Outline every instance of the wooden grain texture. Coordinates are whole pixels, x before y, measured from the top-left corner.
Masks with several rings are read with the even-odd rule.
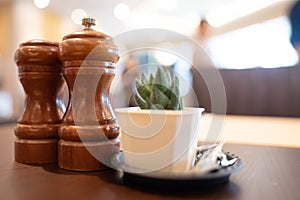
[[[61,168],[70,170],[81,171],[85,171],[102,170],[106,168],[105,161],[99,158],[95,159],[93,154],[110,156],[116,151],[119,144],[118,142],[111,142],[118,137],[120,131],[110,102],[110,87],[115,74],[115,64],[119,59],[117,47],[110,36],[86,27],[82,31],[78,31],[65,36],[59,46],[58,56],[62,63],[63,67],[62,71],[68,87],[69,93],[69,100],[67,108],[58,131],[60,139],[58,146],[58,163]],[[87,146],[94,150],[94,154],[86,149]]]
[[[64,81],[61,72],[61,63],[58,58],[57,54],[58,50],[58,43],[45,40],[31,40],[20,44],[20,45],[15,54],[15,61],[18,67],[19,78],[24,90],[26,98],[25,99],[23,112],[20,116],[14,132],[17,138],[15,142],[15,160],[22,163],[33,164],[40,164],[57,162],[57,144],[58,138],[57,129],[61,121],[63,113],[63,107],[62,103],[59,103],[59,93],[63,87]]]
[[[24,139],[20,139],[16,138],[15,143],[15,160],[21,163],[30,164],[40,164],[57,162],[57,145],[58,139],[40,139],[36,140]]]
[[[0,193],[1,199],[27,200],[38,199],[114,199],[141,199],[145,200],[152,199],[237,199],[245,200],[264,199],[276,199],[294,200],[299,199],[300,195],[299,184],[300,186],[300,148],[286,148],[266,146],[243,145],[235,144],[225,144],[224,150],[234,153],[240,157],[244,163],[244,167],[241,171],[231,175],[229,182],[220,185],[216,187],[189,189],[175,188],[171,190],[153,188],[124,181],[121,173],[112,169],[94,172],[74,172],[61,169],[56,164],[48,164],[41,166],[33,166],[17,163],[13,161],[13,142],[14,138],[12,134],[13,130],[12,126],[5,127],[0,127]]]
[[[86,171],[101,170],[106,169],[109,167],[106,165],[110,164],[110,157],[119,150],[119,139],[113,140],[101,141],[97,142],[85,141],[84,143],[80,141],[67,141],[60,139],[58,146],[58,164],[61,168],[70,170],[81,171]]]

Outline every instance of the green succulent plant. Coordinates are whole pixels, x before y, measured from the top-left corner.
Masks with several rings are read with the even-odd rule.
[[[135,84],[136,88],[135,99],[137,103],[141,109],[150,109],[163,110],[161,109],[170,110],[182,110],[183,106],[183,102],[180,96],[179,91],[179,78],[175,75],[172,76],[169,70],[166,69],[159,66],[154,76],[151,72],[149,78],[142,72],[140,80],[136,80]]]

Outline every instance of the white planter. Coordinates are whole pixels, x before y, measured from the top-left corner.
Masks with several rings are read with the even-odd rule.
[[[164,169],[175,171],[185,171],[189,169],[193,161],[198,139],[198,131],[201,114],[205,110],[202,108],[195,108],[187,107],[180,111],[164,110],[142,110],[137,107],[132,107],[128,108],[120,108],[115,110],[118,122],[120,125],[122,134],[121,139],[121,148],[123,149],[125,162],[128,166],[149,172]]]

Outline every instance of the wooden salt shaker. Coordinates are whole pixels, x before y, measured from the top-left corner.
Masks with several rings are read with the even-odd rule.
[[[61,72],[61,63],[57,56],[58,48],[58,43],[42,40],[31,40],[21,44],[15,54],[15,61],[18,67],[19,77],[21,83],[24,89],[26,96],[24,109],[22,114],[15,129],[16,140],[15,141],[15,161],[28,164],[42,164],[46,163],[57,162],[57,147],[58,137],[57,130],[63,116],[62,105],[58,105],[58,99],[57,94],[61,89],[64,82]]]
[[[84,18],[82,21],[84,26],[83,30],[65,36],[59,47],[59,57],[63,65],[63,73],[69,89],[69,103],[60,128],[59,129],[58,162],[59,167],[70,170],[83,171],[88,171],[106,169],[112,154],[119,150],[119,145],[119,127],[116,123],[116,119],[111,106],[110,101],[109,92],[111,83],[115,75],[115,64],[119,58],[117,48],[111,37],[100,32],[95,31],[90,27],[96,23],[93,18]]]

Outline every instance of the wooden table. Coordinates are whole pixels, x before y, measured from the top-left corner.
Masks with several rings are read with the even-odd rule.
[[[0,199],[8,200],[45,199],[137,199],[145,200],[150,199],[241,199],[245,200],[268,199],[274,199],[295,200],[300,198],[300,148],[259,145],[238,144],[227,141],[224,150],[234,153],[242,159],[245,167],[239,172],[232,174],[228,182],[211,188],[185,189],[177,188],[172,190],[160,189],[138,185],[126,182],[122,179],[122,173],[112,170],[82,173],[68,171],[60,169],[54,164],[42,166],[30,166],[14,162],[13,157],[13,147],[14,137],[13,132],[14,124],[0,126]]]

